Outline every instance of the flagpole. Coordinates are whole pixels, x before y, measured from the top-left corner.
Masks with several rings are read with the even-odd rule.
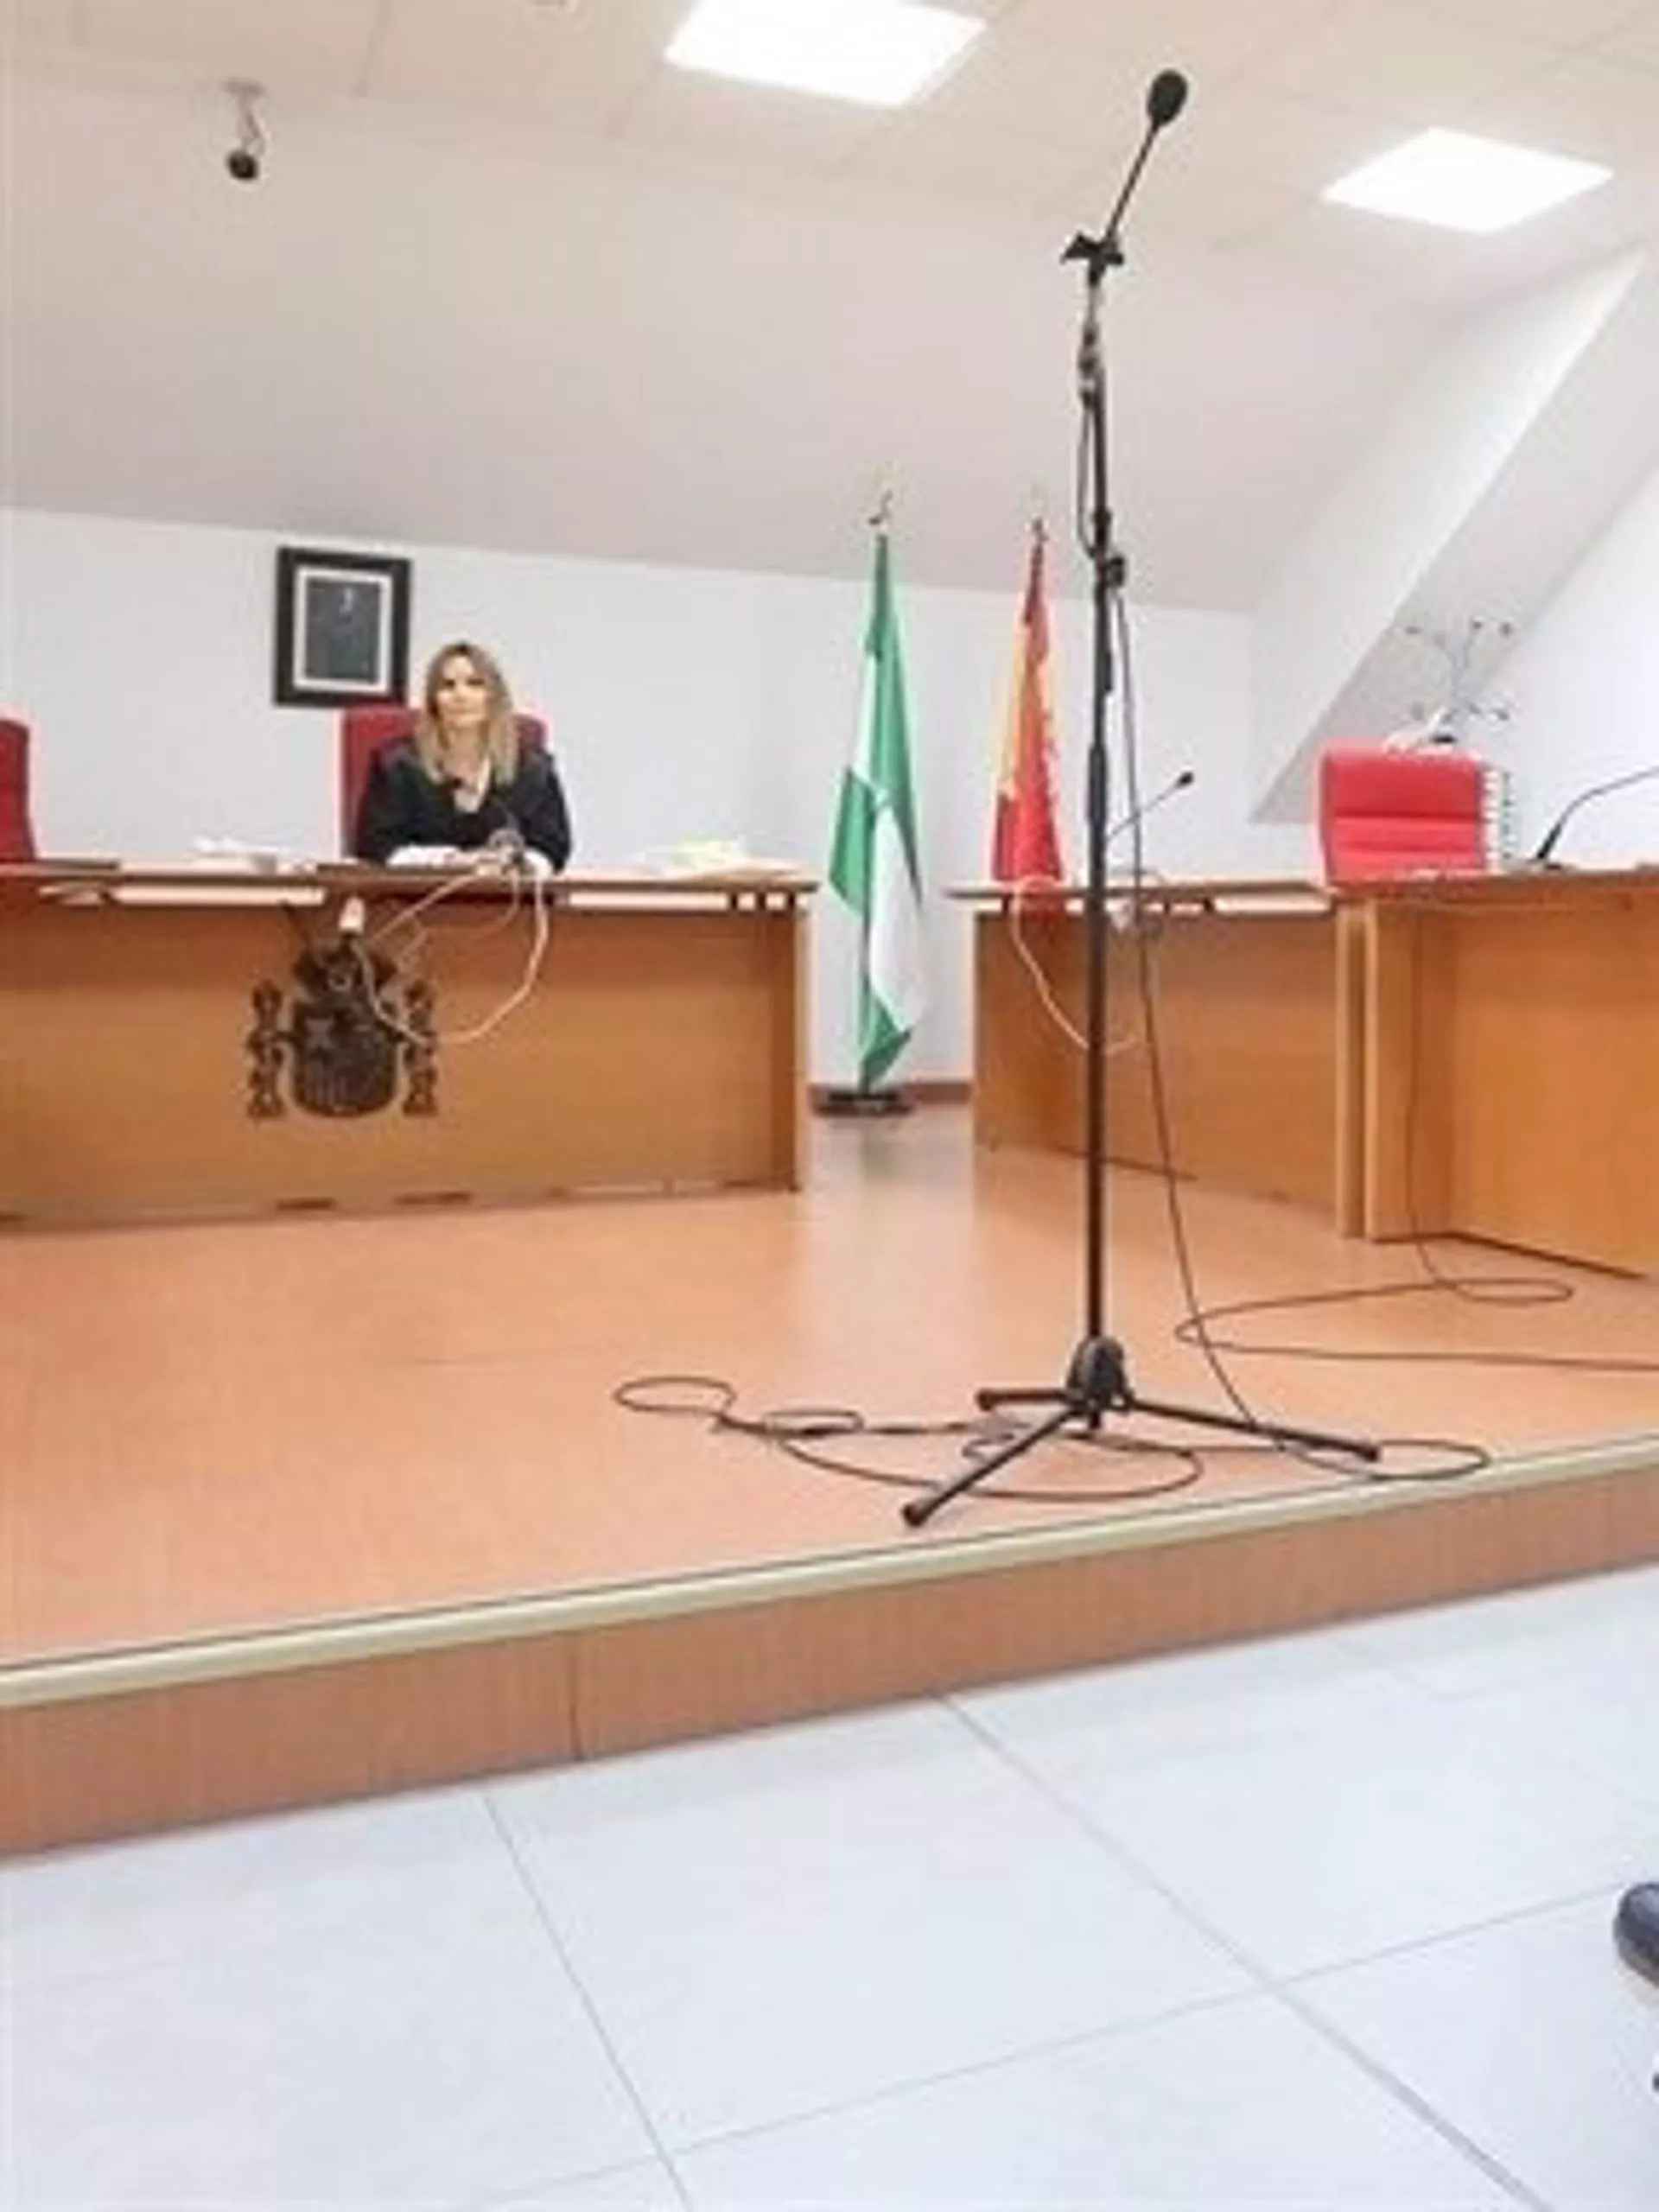
[[[836,1115],[887,1116],[909,1112],[911,1100],[885,1077],[910,1040],[925,1002],[921,951],[921,884],[914,798],[910,770],[908,718],[889,541],[893,499],[885,486],[868,521],[874,537],[871,607],[866,631],[859,727],[855,755],[842,779],[829,874],[830,884],[859,920],[860,964],[857,1027],[858,1074],[855,1086],[832,1086],[821,1096],[822,1110]]]
[[[1123,264],[1121,223],[1157,137],[1185,105],[1188,83],[1179,73],[1166,69],[1148,86],[1143,137],[1102,233],[1074,235],[1062,259],[1083,264],[1085,296],[1076,367],[1088,465],[1086,488],[1079,484],[1081,535],[1090,565],[1093,637],[1091,704],[1086,779],[1087,873],[1084,902],[1086,931],[1084,1330],[1059,1386],[980,1389],[975,1401],[983,1412],[1022,1407],[1038,1416],[1006,1444],[969,1459],[952,1478],[906,1500],[900,1511],[906,1524],[920,1528],[943,1506],[1051,1436],[1067,1430],[1095,1435],[1109,1414],[1141,1414],[1305,1451],[1328,1452],[1370,1464],[1382,1457],[1376,1443],[1259,1421],[1235,1397],[1237,1413],[1225,1414],[1144,1398],[1131,1386],[1122,1344],[1108,1332],[1106,1301],[1105,1090],[1108,925],[1106,878],[1109,810],[1107,725],[1116,678],[1112,639],[1126,581],[1126,563],[1116,543],[1109,499],[1105,358],[1102,340],[1102,303],[1106,274]],[[1141,878],[1137,844],[1132,893],[1138,929]]]

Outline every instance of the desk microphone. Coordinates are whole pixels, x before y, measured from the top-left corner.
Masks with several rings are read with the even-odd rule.
[[[1539,868],[1560,867],[1552,856],[1565,829],[1581,808],[1601,797],[1659,777],[1659,763],[1643,767],[1589,787],[1573,799],[1556,817],[1529,859],[1529,865]]]
[[[1105,839],[1108,844],[1141,824],[1148,816],[1174,796],[1190,787],[1196,781],[1195,772],[1189,767],[1178,772],[1171,780],[1142,803],[1134,808],[1108,830]]]

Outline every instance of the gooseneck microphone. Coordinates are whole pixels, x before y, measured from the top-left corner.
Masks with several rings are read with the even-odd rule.
[[[1560,866],[1553,857],[1562,834],[1580,809],[1603,797],[1659,777],[1659,764],[1652,764],[1593,785],[1578,794],[1558,815],[1530,856],[1529,864],[1541,868]]]
[[[1105,842],[1109,844],[1135,830],[1154,811],[1170,799],[1191,786],[1195,781],[1195,772],[1189,767],[1180,771],[1166,784],[1138,805],[1131,810],[1107,830]]]
[[[1075,235],[1062,255],[1062,261],[1080,260],[1087,264],[1091,279],[1096,282],[1106,268],[1117,264],[1122,257],[1119,237],[1121,224],[1158,134],[1180,114],[1188,99],[1189,85],[1185,76],[1175,69],[1161,70],[1149,84],[1145,99],[1146,130],[1101,235],[1097,238],[1081,232]]]

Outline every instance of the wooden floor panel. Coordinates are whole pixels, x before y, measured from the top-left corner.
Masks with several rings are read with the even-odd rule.
[[[747,1413],[789,1403],[851,1405],[876,1418],[964,1415],[977,1383],[1057,1378],[1077,1332],[1081,1308],[1080,1174],[1075,1161],[1011,1152],[975,1156],[963,1112],[934,1108],[901,1122],[817,1126],[810,1186],[801,1192],[566,1203],[533,1210],[9,1236],[0,1242],[0,1433],[6,1434],[4,1651],[11,1662],[524,1594],[628,1587],[721,1569],[951,1545],[984,1535],[1322,1486],[1319,1473],[1280,1458],[1209,1452],[1201,1485],[1172,1500],[1104,1508],[1083,1492],[1160,1479],[1164,1465],[1054,1446],[1023,1462],[1018,1485],[1060,1492],[1058,1503],[978,1493],[915,1535],[898,1522],[898,1491],[808,1470],[746,1438],[620,1409],[612,1391],[648,1372],[725,1377]],[[1248,1359],[1232,1363],[1240,1386],[1260,1411],[1336,1430],[1468,1440],[1509,1456],[1630,1435],[1659,1427],[1659,1376]],[[1659,1357],[1659,1290],[1642,1282],[1550,1268],[1578,1294],[1569,1304],[1522,1310],[1465,1305],[1440,1293],[1252,1324],[1259,1334],[1366,1350],[1532,1349],[1551,1357]],[[1214,1302],[1414,1278],[1411,1252],[1342,1242],[1300,1207],[1187,1192],[1199,1287]],[[1143,1391],[1212,1407],[1224,1402],[1199,1357],[1171,1338],[1180,1304],[1160,1190],[1153,1179],[1126,1173],[1112,1184],[1109,1313]],[[953,1445],[872,1446],[877,1465],[947,1470]],[[1469,1269],[1511,1273],[1520,1262],[1465,1251]]]

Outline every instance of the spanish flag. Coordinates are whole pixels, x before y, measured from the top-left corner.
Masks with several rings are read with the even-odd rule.
[[[1064,877],[1055,816],[1054,792],[1055,751],[1048,683],[1049,634],[1044,587],[1045,529],[1040,520],[1033,521],[1029,570],[1018,633],[995,803],[991,864],[993,880],[1001,881],[1061,880]]]

